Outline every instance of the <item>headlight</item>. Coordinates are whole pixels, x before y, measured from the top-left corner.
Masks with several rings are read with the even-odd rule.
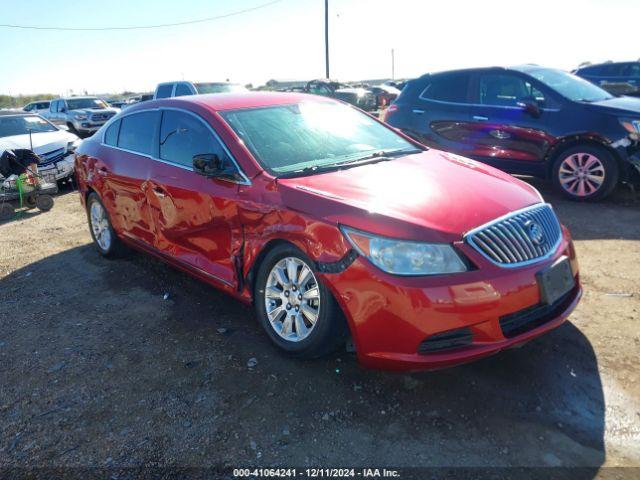
[[[640,133],[640,120],[620,119],[620,122],[623,127],[630,133]]]
[[[350,242],[359,253],[370,261],[377,267],[386,272],[391,274],[407,276],[417,276],[455,273],[467,271],[466,265],[450,244],[413,242],[382,237],[359,231],[346,227],[342,227],[342,231]]]
[[[74,113],[76,114],[73,114],[73,117],[78,120],[85,120],[88,118],[87,114],[78,113]]]
[[[67,151],[73,152],[77,149],[80,144],[82,140],[78,139],[67,143]]]

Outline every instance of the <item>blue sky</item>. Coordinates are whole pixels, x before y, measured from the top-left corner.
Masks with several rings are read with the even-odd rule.
[[[625,60],[640,58],[637,23],[640,16],[640,0],[539,0],[527,2],[503,0],[460,0],[456,1],[406,0],[330,0],[331,76],[340,80],[390,77],[390,49],[396,50],[396,76],[402,77],[451,68],[532,62],[570,70],[583,61]],[[323,0],[283,0],[278,3],[249,13],[202,24],[150,30],[95,32],[65,32],[0,29],[0,60],[4,70],[0,78],[0,93],[49,93],[139,91],[152,90],[158,82],[183,78],[195,81],[231,80],[259,84],[271,78],[305,79],[324,76]],[[263,4],[269,0],[129,0],[91,1],[65,0],[0,0],[1,23],[75,27],[127,26],[167,23],[219,15]]]

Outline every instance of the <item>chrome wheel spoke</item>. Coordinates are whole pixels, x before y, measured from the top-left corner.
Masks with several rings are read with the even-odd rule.
[[[282,291],[276,287],[272,286],[270,286],[266,288],[265,292],[265,296],[270,299],[280,299],[282,295],[283,291]]]
[[[301,308],[301,310],[310,323],[315,324],[316,321],[318,317],[318,311],[316,310],[312,307],[307,304],[303,304]]]
[[[314,300],[319,299],[319,290],[317,286],[306,290],[303,294],[303,299],[306,300]]]
[[[287,277],[283,268],[276,266],[274,269],[273,275],[275,275],[276,279],[280,286],[285,287],[290,284],[289,283]]]
[[[287,315],[285,319],[283,320],[280,332],[283,336],[287,336],[294,332],[292,330],[293,321],[293,317],[288,315]]]
[[[293,258],[288,258],[286,261],[287,276],[289,280],[289,283],[293,285],[297,285],[298,281],[298,277],[297,273],[298,265]]]
[[[269,319],[272,323],[278,320],[281,315],[285,310],[283,305],[280,305],[267,312]]]
[[[309,329],[307,327],[301,315],[296,315],[295,320],[295,326],[297,336],[306,337],[308,334]]]

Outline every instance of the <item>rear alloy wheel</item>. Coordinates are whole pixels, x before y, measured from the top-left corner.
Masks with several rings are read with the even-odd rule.
[[[117,256],[125,252],[126,248],[119,239],[112,228],[107,211],[97,194],[91,193],[87,200],[87,213],[90,231],[92,237],[95,245],[100,254],[106,257]]]
[[[279,348],[292,355],[305,358],[315,358],[329,353],[344,344],[348,330],[342,313],[331,293],[319,280],[313,262],[296,248],[290,245],[280,245],[271,250],[265,257],[258,270],[254,293],[254,303],[258,318],[269,337]]]
[[[601,200],[610,194],[615,187],[618,179],[618,165],[610,153],[602,147],[590,146],[578,146],[565,151],[558,156],[553,169],[555,185],[564,195],[573,200],[586,201]]]

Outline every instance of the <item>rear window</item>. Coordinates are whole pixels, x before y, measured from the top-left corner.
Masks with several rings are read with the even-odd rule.
[[[156,97],[157,98],[167,98],[171,97],[171,95],[173,88],[173,84],[163,84],[165,85],[161,85],[157,88]]]
[[[175,96],[183,96],[192,95],[192,93],[188,86],[185,84],[181,83],[176,85]]]
[[[118,147],[138,153],[151,155],[153,151],[153,143],[157,122],[158,112],[143,112],[132,114],[121,119],[121,124],[118,142]]]
[[[427,99],[445,102],[460,103],[468,103],[468,89],[470,76],[466,73],[449,73],[445,74],[439,74],[432,76],[430,81],[421,96]]]
[[[105,133],[104,141],[106,145],[116,146],[118,142],[118,135],[121,121],[119,120],[108,127]]]

